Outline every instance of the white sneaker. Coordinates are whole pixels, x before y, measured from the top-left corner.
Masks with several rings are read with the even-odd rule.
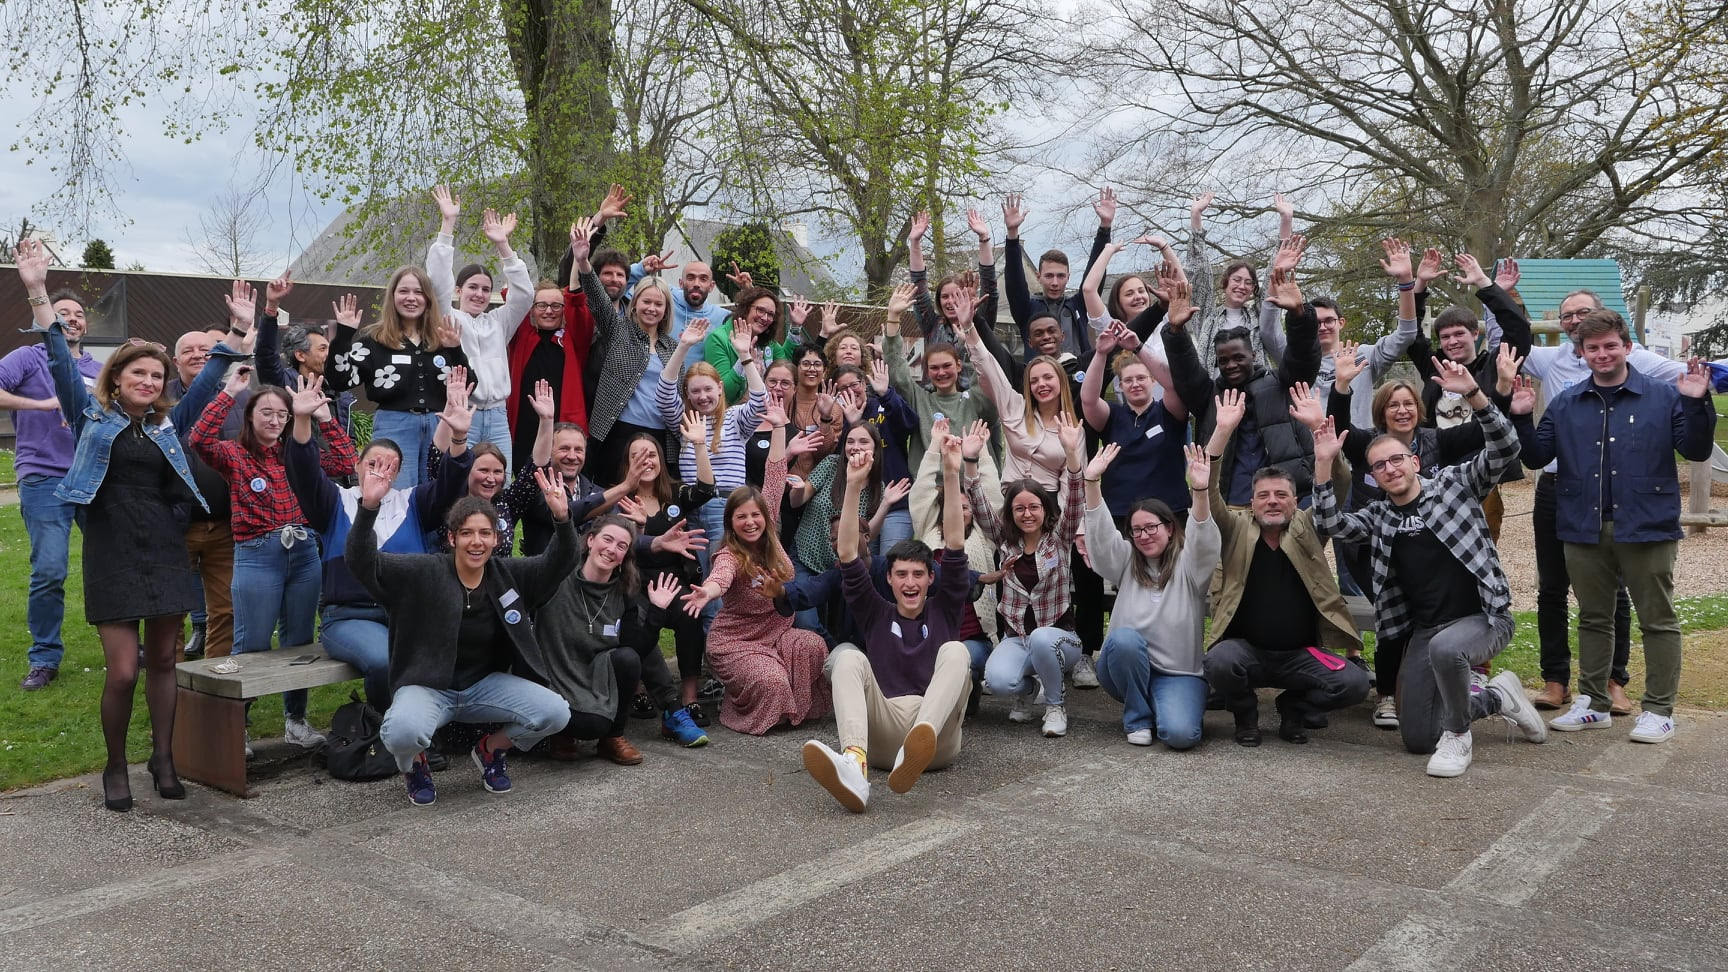
[[[1099,687],[1099,683],[1095,669],[1093,656],[1082,654],[1074,666],[1071,677],[1073,686],[1078,689],[1094,689]]]
[[[1561,715],[1549,721],[1548,726],[1559,731],[1573,731],[1608,728],[1612,725],[1612,717],[1608,711],[1595,711],[1590,708],[1591,696],[1581,694],[1574,697],[1571,708]]]
[[[1513,671],[1504,670],[1489,681],[1489,690],[1499,696],[1501,701],[1500,716],[1519,729],[1527,740],[1533,743],[1543,743],[1547,736],[1547,728],[1526,696],[1520,679]]]
[[[1381,697],[1373,712],[1372,721],[1375,726],[1385,729],[1396,729],[1400,726],[1395,697],[1389,695]]]
[[[1054,738],[1064,736],[1067,731],[1067,719],[1064,705],[1058,704],[1046,705],[1042,727],[1043,736]]]
[[[1043,693],[1041,683],[1035,675],[1028,679],[1030,688],[1016,697],[1014,705],[1010,710],[1009,717],[1010,721],[1018,723],[1031,721],[1035,716],[1034,708],[1042,697]]]
[[[1450,778],[1462,775],[1471,763],[1473,754],[1473,743],[1470,731],[1466,730],[1463,734],[1444,731],[1427,765],[1427,774],[1435,777]]]
[[[1140,729],[1127,732],[1126,737],[1129,743],[1136,746],[1151,746],[1154,737],[1151,729]]]
[[[869,797],[869,784],[857,762],[849,756],[835,751],[820,741],[810,740],[804,744],[802,751],[804,767],[808,773],[846,808],[855,813],[865,812]]]
[[[291,719],[285,719],[284,728],[284,737],[286,741],[308,749],[313,748],[326,742],[326,737],[308,724],[304,719]]]
[[[1665,742],[1673,738],[1675,731],[1675,721],[1673,716],[1663,716],[1646,710],[1641,712],[1630,735],[1630,739],[1635,742],[1655,744]]]
[[[888,780],[892,792],[904,794],[910,790],[933,760],[937,744],[937,731],[930,722],[917,722],[909,731],[897,755],[895,763]]]

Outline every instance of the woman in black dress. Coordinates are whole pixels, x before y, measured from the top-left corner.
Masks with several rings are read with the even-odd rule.
[[[183,535],[192,503],[203,506],[175,428],[213,394],[228,359],[213,354],[181,405],[170,410],[166,384],[174,366],[163,346],[132,340],[114,351],[90,389],[78,374],[60,323],[46,299],[47,255],[37,241],[25,240],[15,256],[39,331],[44,332],[60,407],[78,443],[71,468],[55,494],[64,501],[83,505],[83,564],[86,620],[97,627],[107,664],[100,712],[108,758],[102,776],[105,805],[115,811],[128,811],[133,803],[127,771],[126,743],[138,673],[142,623],[147,702],[151,715],[153,746],[148,765],[160,797],[183,800],[185,791],[174,770],[171,751],[176,690],[174,670],[183,616],[201,605],[201,578],[190,562]]]

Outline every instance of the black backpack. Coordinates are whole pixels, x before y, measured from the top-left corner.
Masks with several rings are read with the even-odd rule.
[[[339,707],[333,715],[325,752],[327,769],[333,778],[348,781],[369,781],[393,776],[399,772],[393,756],[380,743],[381,715],[356,693],[351,693],[351,701]]]

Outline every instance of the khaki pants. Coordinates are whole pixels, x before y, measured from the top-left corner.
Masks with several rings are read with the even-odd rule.
[[[1614,655],[1616,592],[1623,579],[1632,600],[1642,635],[1646,669],[1642,709],[1661,715],[1672,715],[1682,668],[1682,636],[1673,601],[1673,567],[1677,553],[1677,541],[1616,542],[1613,521],[1605,521],[1596,544],[1565,543],[1565,562],[1579,605],[1578,640],[1578,691],[1591,697],[1591,709],[1602,712],[1609,711],[1608,684]]]
[[[825,671],[832,687],[833,705],[842,749],[855,746],[865,749],[872,768],[891,770],[906,735],[917,721],[931,722],[937,733],[936,751],[929,768],[938,769],[949,765],[960,750],[964,709],[970,688],[970,656],[964,644],[952,640],[939,648],[930,682],[923,696],[911,695],[888,698],[881,693],[868,658],[858,647],[849,643],[837,646],[826,660]]]
[[[227,656],[231,653],[234,640],[234,618],[232,606],[231,589],[234,561],[234,543],[229,522],[193,522],[184,534],[192,565],[199,570],[202,579],[206,616],[205,657]]]

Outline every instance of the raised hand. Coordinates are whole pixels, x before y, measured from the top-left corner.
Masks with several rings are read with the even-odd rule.
[[[881,503],[890,506],[897,504],[910,494],[912,485],[910,479],[902,478],[884,484]]]
[[[1360,344],[1341,338],[1333,354],[1335,370],[1335,387],[1347,390],[1355,379],[1366,367],[1366,363],[1359,354]]]
[[[297,378],[297,387],[293,390],[291,404],[293,412],[296,416],[311,416],[328,402],[323,393],[323,377],[319,375],[308,376],[302,375]]]
[[[345,294],[332,304],[333,317],[340,326],[350,329],[357,329],[362,319],[357,296],[353,294]]]
[[[548,468],[536,467],[533,472],[535,481],[540,489],[547,507],[553,519],[560,522],[567,520],[569,516],[568,493],[559,477]]]
[[[1059,439],[1067,455],[1073,460],[1084,459],[1084,436],[1082,426],[1074,417],[1065,413],[1058,413],[1055,422]]]
[[[1533,414],[1537,401],[1537,394],[1533,380],[1527,376],[1519,375],[1513,378],[1513,387],[1510,399],[1510,413],[1514,415],[1528,415]]]
[[[1215,198],[1215,194],[1211,192],[1204,192],[1193,200],[1190,207],[1191,220],[1194,225],[1198,226],[1204,214]]]
[[[633,197],[629,196],[620,184],[615,183],[610,185],[608,192],[601,202],[595,218],[602,224],[611,220],[624,218],[627,214],[627,206]]]
[[[752,275],[747,271],[740,268],[735,259],[732,263],[732,272],[726,275],[727,279],[740,289],[754,286]]]
[[[757,351],[755,342],[757,337],[751,331],[751,324],[746,320],[740,320],[734,316],[729,341],[736,357],[740,361],[748,361],[754,358]]]
[[[914,213],[909,225],[907,238],[909,243],[915,246],[921,243],[931,224],[931,213],[927,210],[921,210]]]
[[[836,394],[836,400],[848,425],[858,425],[862,420],[864,411],[867,401],[862,389],[857,386],[852,386]]]
[[[224,386],[224,392],[231,398],[237,399],[245,391],[249,388],[253,370],[251,364],[242,364],[234,369],[234,373],[228,378]]]
[[[962,286],[955,291],[954,308],[955,319],[966,341],[971,342],[979,340],[974,318],[977,302],[977,290]]]
[[[835,402],[835,383],[833,379],[827,379],[822,384],[816,398],[815,403],[817,416],[825,421],[834,414]]]
[[[839,316],[839,303],[834,301],[828,301],[823,304],[821,312],[820,336],[824,339],[832,336],[840,327]]]
[[[648,518],[644,506],[633,496],[626,495],[618,500],[615,506],[616,511],[622,516],[635,522],[639,527],[645,526]]]
[[[789,459],[802,455],[819,453],[825,446],[826,438],[823,432],[818,430],[801,432],[791,438],[787,443],[786,454]]]
[[[1303,305],[1303,300],[1294,269],[1288,269],[1275,267],[1272,272],[1269,297],[1276,306],[1288,311],[1298,310]]]
[[[1193,490],[1203,490],[1209,488],[1211,461],[1204,446],[1190,443],[1184,446],[1187,484]]]
[[[1298,266],[1307,244],[1307,238],[1300,234],[1295,234],[1290,237],[1281,241],[1275,255],[1272,267],[1274,272],[1279,270],[1292,271]]]
[[[702,528],[686,528],[686,520],[680,519],[652,542],[655,552],[675,553],[687,559],[695,560],[699,551],[706,549],[709,543]]]
[[[1273,202],[1273,207],[1280,217],[1282,223],[1294,220],[1294,208],[1282,192],[1274,193]]]
[[[241,280],[234,280],[231,284],[230,292],[224,299],[230,320],[239,324],[244,328],[250,328],[253,324],[256,305],[256,292],[250,284]]]
[[[691,443],[695,448],[701,450],[707,448],[709,427],[707,419],[699,413],[692,409],[685,412],[680,425],[680,434],[684,441]]]
[[[1019,230],[1029,212],[1023,206],[1023,198],[1021,193],[1010,193],[1005,196],[1003,204],[1003,213],[1004,221],[1009,236],[1017,236]]]
[[[1389,276],[1401,283],[1414,279],[1414,271],[1411,260],[1409,245],[1398,238],[1388,238],[1381,241],[1384,254],[1380,261],[1383,271]]]
[[[290,270],[285,270],[283,274],[266,284],[266,305],[271,306],[277,305],[293,288],[293,282]]]
[[[518,224],[518,218],[514,212],[501,216],[494,210],[488,209],[483,212],[482,229],[483,235],[496,246],[505,245]]]
[[[1092,206],[1099,219],[1099,225],[1107,227],[1112,224],[1117,212],[1118,204],[1115,192],[1111,187],[1105,186],[1100,191],[1099,197]]]
[[[1179,331],[1191,320],[1197,310],[1192,301],[1192,290],[1189,281],[1181,274],[1179,265],[1164,263],[1160,269],[1160,276],[1164,275],[1167,268],[1175,267],[1174,279],[1168,284],[1166,300],[1167,305],[1166,320],[1168,327]]]
[[[691,617],[699,617],[703,608],[714,599],[715,595],[704,586],[696,586],[682,596],[685,612]]]
[[[665,270],[675,265],[670,261],[674,251],[669,250],[664,254],[650,253],[641,260],[645,274],[654,274]]]
[[[975,460],[980,457],[983,447],[990,437],[990,428],[983,420],[975,420],[967,429],[963,442],[963,457],[968,460]]]
[[[1114,322],[1096,336],[1094,343],[1095,351],[1101,360],[1108,362],[1112,353],[1120,346],[1120,335]]]
[[[447,185],[437,185],[433,187],[432,193],[436,201],[442,219],[446,225],[453,226],[460,213],[461,204],[459,199],[450,189]]]
[[[846,483],[850,487],[860,487],[868,478],[874,463],[874,456],[869,453],[858,453],[848,457],[845,472]]]
[[[1495,270],[1494,283],[1503,290],[1510,291],[1515,287],[1521,278],[1521,274],[1515,259],[1508,257],[1498,261]]]
[[[461,342],[462,326],[461,321],[453,316],[445,316],[436,328],[436,337],[440,346],[446,348],[454,348],[459,347]]]
[[[879,398],[886,396],[889,390],[890,378],[887,364],[884,359],[877,357],[871,362],[869,379],[871,387]]]
[[[1688,360],[1686,372],[1677,378],[1676,387],[1682,395],[1695,398],[1703,398],[1710,394],[1712,384],[1710,370],[1701,357],[1694,357]]]
[[[915,285],[908,283],[897,285],[890,294],[887,304],[887,312],[889,317],[897,317],[903,314],[912,307],[916,291]]]
[[[967,217],[969,229],[978,237],[981,242],[988,242],[991,238],[991,228],[979,210],[972,208],[968,208]]]
[[[360,504],[367,509],[377,509],[386,495],[390,492],[392,483],[399,465],[399,458],[387,450],[378,450],[377,455],[360,474]]]
[[[803,328],[812,306],[802,294],[792,296],[788,309],[790,321],[795,327]]]
[[[1101,478],[1118,456],[1120,452],[1120,447],[1117,443],[1111,442],[1103,444],[1087,465],[1084,471],[1085,478],[1089,480],[1096,480]]]
[[[1313,431],[1314,450],[1317,467],[1330,464],[1337,459],[1348,432],[1336,432],[1332,419],[1329,417]]]
[[[532,409],[542,422],[551,422],[555,419],[557,405],[550,382],[544,379],[536,380],[530,399]]]
[[[679,580],[670,573],[660,573],[646,588],[646,593],[650,602],[655,606],[663,610],[669,608],[676,598],[682,586]]]
[[[17,267],[20,279],[27,292],[45,290],[49,263],[48,253],[41,241],[34,238],[27,238],[19,241],[14,251],[14,261]]]
[[[944,415],[932,421],[930,436],[931,441],[945,440],[951,433],[951,420]]]
[[[569,234],[570,240],[570,247],[573,258],[579,268],[587,263],[591,250],[591,237],[595,228],[591,217],[581,217],[572,223]]]
[[[963,459],[962,447],[964,442],[960,437],[944,434],[941,440],[941,445],[944,473],[953,473],[958,474],[961,468]]]
[[[1291,386],[1289,394],[1291,404],[1288,408],[1290,416],[1295,420],[1312,429],[1320,424],[1326,417],[1324,407],[1319,398],[1313,395],[1310,386],[1305,382],[1296,382]]]
[[[699,317],[689,320],[678,338],[678,343],[688,348],[702,342],[705,338],[711,324],[707,317]]]
[[[1215,426],[1232,432],[1237,427],[1245,414],[1246,406],[1245,398],[1241,391],[1236,389],[1227,389],[1215,397],[1214,410]]]
[[[1133,353],[1137,353],[1142,343],[1138,335],[1125,323],[1119,320],[1111,322],[1108,329],[1115,331],[1118,345],[1122,349]]]
[[[451,367],[446,379],[446,407],[437,417],[450,428],[453,439],[465,439],[471,427],[476,406],[470,404],[470,391],[467,369],[462,366]],[[550,395],[549,385],[546,392]],[[538,413],[538,403],[535,407]]]
[[[763,410],[763,420],[772,427],[788,425],[789,421],[784,394],[777,391],[769,391]]]
[[[1519,373],[1524,358],[1518,356],[1516,350],[1510,342],[1503,342],[1500,346],[1496,361],[1496,372],[1501,384],[1511,382]]]
[[[1440,249],[1433,247],[1425,248],[1420,264],[1415,268],[1414,276],[1419,288],[1425,290],[1432,281],[1443,275],[1446,256]]]
[[[1482,269],[1478,261],[1471,255],[1467,253],[1460,253],[1455,258],[1455,264],[1460,272],[1453,276],[1453,282],[1479,289],[1488,286],[1491,282],[1487,275]]]
[[[1431,357],[1436,374],[1432,379],[1444,390],[1467,397],[1479,389],[1474,376],[1465,366],[1451,360]]]

